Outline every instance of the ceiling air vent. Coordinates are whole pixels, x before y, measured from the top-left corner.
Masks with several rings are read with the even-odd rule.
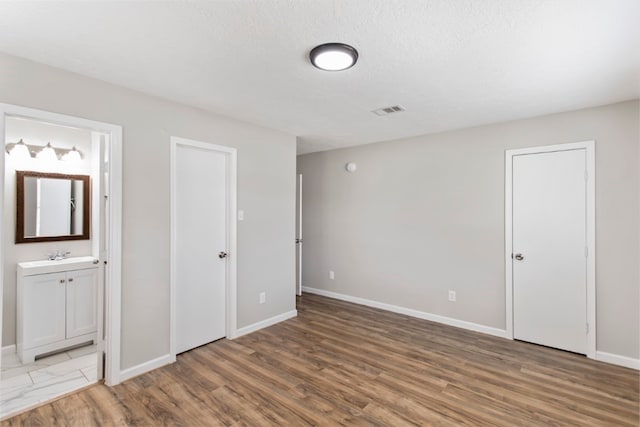
[[[404,107],[398,105],[387,107],[386,107],[371,111],[377,115],[381,116],[385,116],[387,115],[396,113],[406,111]]]

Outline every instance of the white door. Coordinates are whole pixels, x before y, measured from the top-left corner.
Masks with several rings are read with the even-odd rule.
[[[297,191],[296,197],[297,201],[296,212],[296,229],[297,233],[296,244],[296,291],[297,295],[302,295],[302,247],[303,243],[302,232],[302,174],[298,174]]]
[[[224,337],[226,328],[226,286],[227,274],[226,270],[227,236],[227,154],[215,150],[183,144],[177,144],[175,150],[174,202],[175,264],[175,313],[176,353],[180,353]]]
[[[517,155],[513,157],[512,171],[513,181],[512,199],[513,219],[513,315],[514,338],[530,342],[583,354],[587,353],[587,314],[586,201],[586,149]]]
[[[72,271],[67,274],[66,313],[66,337],[67,339],[87,334],[95,333],[97,329],[98,275],[99,268],[88,269]]]
[[[98,171],[98,179],[92,179],[92,193],[99,197],[92,197],[92,212],[97,212],[92,217],[95,221],[92,225],[96,238],[94,242],[93,253],[98,259],[97,286],[98,299],[96,315],[98,321],[96,337],[97,351],[97,379],[105,378],[106,343],[105,330],[105,284],[110,282],[108,275],[108,270],[104,267],[108,261],[108,257],[110,225],[109,208],[110,201],[109,196],[109,160],[110,136],[96,132],[92,132],[93,145],[92,149],[95,150],[93,167]]]

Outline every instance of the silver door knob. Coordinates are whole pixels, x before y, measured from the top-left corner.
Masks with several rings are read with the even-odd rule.
[[[521,253],[518,253],[514,255],[514,259],[520,261],[521,261],[525,258],[524,257]]]
[[[223,259],[227,257],[229,255],[225,252],[221,251],[218,255],[220,259]]]

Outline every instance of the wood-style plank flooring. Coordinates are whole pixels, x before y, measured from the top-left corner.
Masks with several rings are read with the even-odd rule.
[[[307,294],[298,302],[299,317],[232,341],[222,340],[180,355],[176,363],[138,377],[112,388],[98,385],[5,421],[2,426],[30,425],[109,426],[126,425],[149,426],[174,425],[178,426],[357,425],[403,426],[408,425],[522,425],[639,426],[639,377],[637,371],[593,361],[581,356],[521,342],[505,340],[379,310]]]

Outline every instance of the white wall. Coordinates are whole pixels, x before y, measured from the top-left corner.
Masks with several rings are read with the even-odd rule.
[[[607,106],[351,148],[304,155],[298,158],[298,171],[303,174],[303,232],[304,238],[303,285],[501,329],[505,328],[504,231],[504,153],[506,149],[589,140],[596,140],[597,327],[597,350],[638,359],[640,355],[640,279],[638,267],[640,258],[639,105],[637,100]],[[357,173],[349,174],[343,168],[349,160],[358,163]],[[457,303],[447,302],[448,289],[457,290]],[[335,280],[329,280],[328,270],[335,270]]]
[[[49,142],[56,147],[70,149],[74,146],[83,153],[83,160],[75,165],[59,161],[50,164],[33,158],[20,161],[5,153],[5,173],[4,228],[4,266],[2,346],[15,345],[16,337],[16,266],[18,262],[46,259],[47,255],[58,250],[71,252],[71,256],[80,256],[91,255],[91,241],[44,242],[15,244],[16,190],[16,170],[25,170],[71,174],[91,175],[91,135],[90,131],[53,125],[27,120],[8,118],[5,125],[6,142],[16,142],[21,138],[28,144],[43,146]]]
[[[122,327],[121,369],[129,368],[169,353],[169,294],[170,198],[169,151],[171,135],[238,148],[238,208],[245,211],[245,220],[238,224],[238,327],[243,327],[295,309],[294,268],[295,137],[154,97],[50,67],[6,55],[0,54],[0,98],[3,102],[116,124],[123,126],[123,147],[124,153]],[[260,306],[258,296],[261,291],[267,292],[267,302]],[[210,87],[202,90],[212,90],[225,83],[212,81]]]

